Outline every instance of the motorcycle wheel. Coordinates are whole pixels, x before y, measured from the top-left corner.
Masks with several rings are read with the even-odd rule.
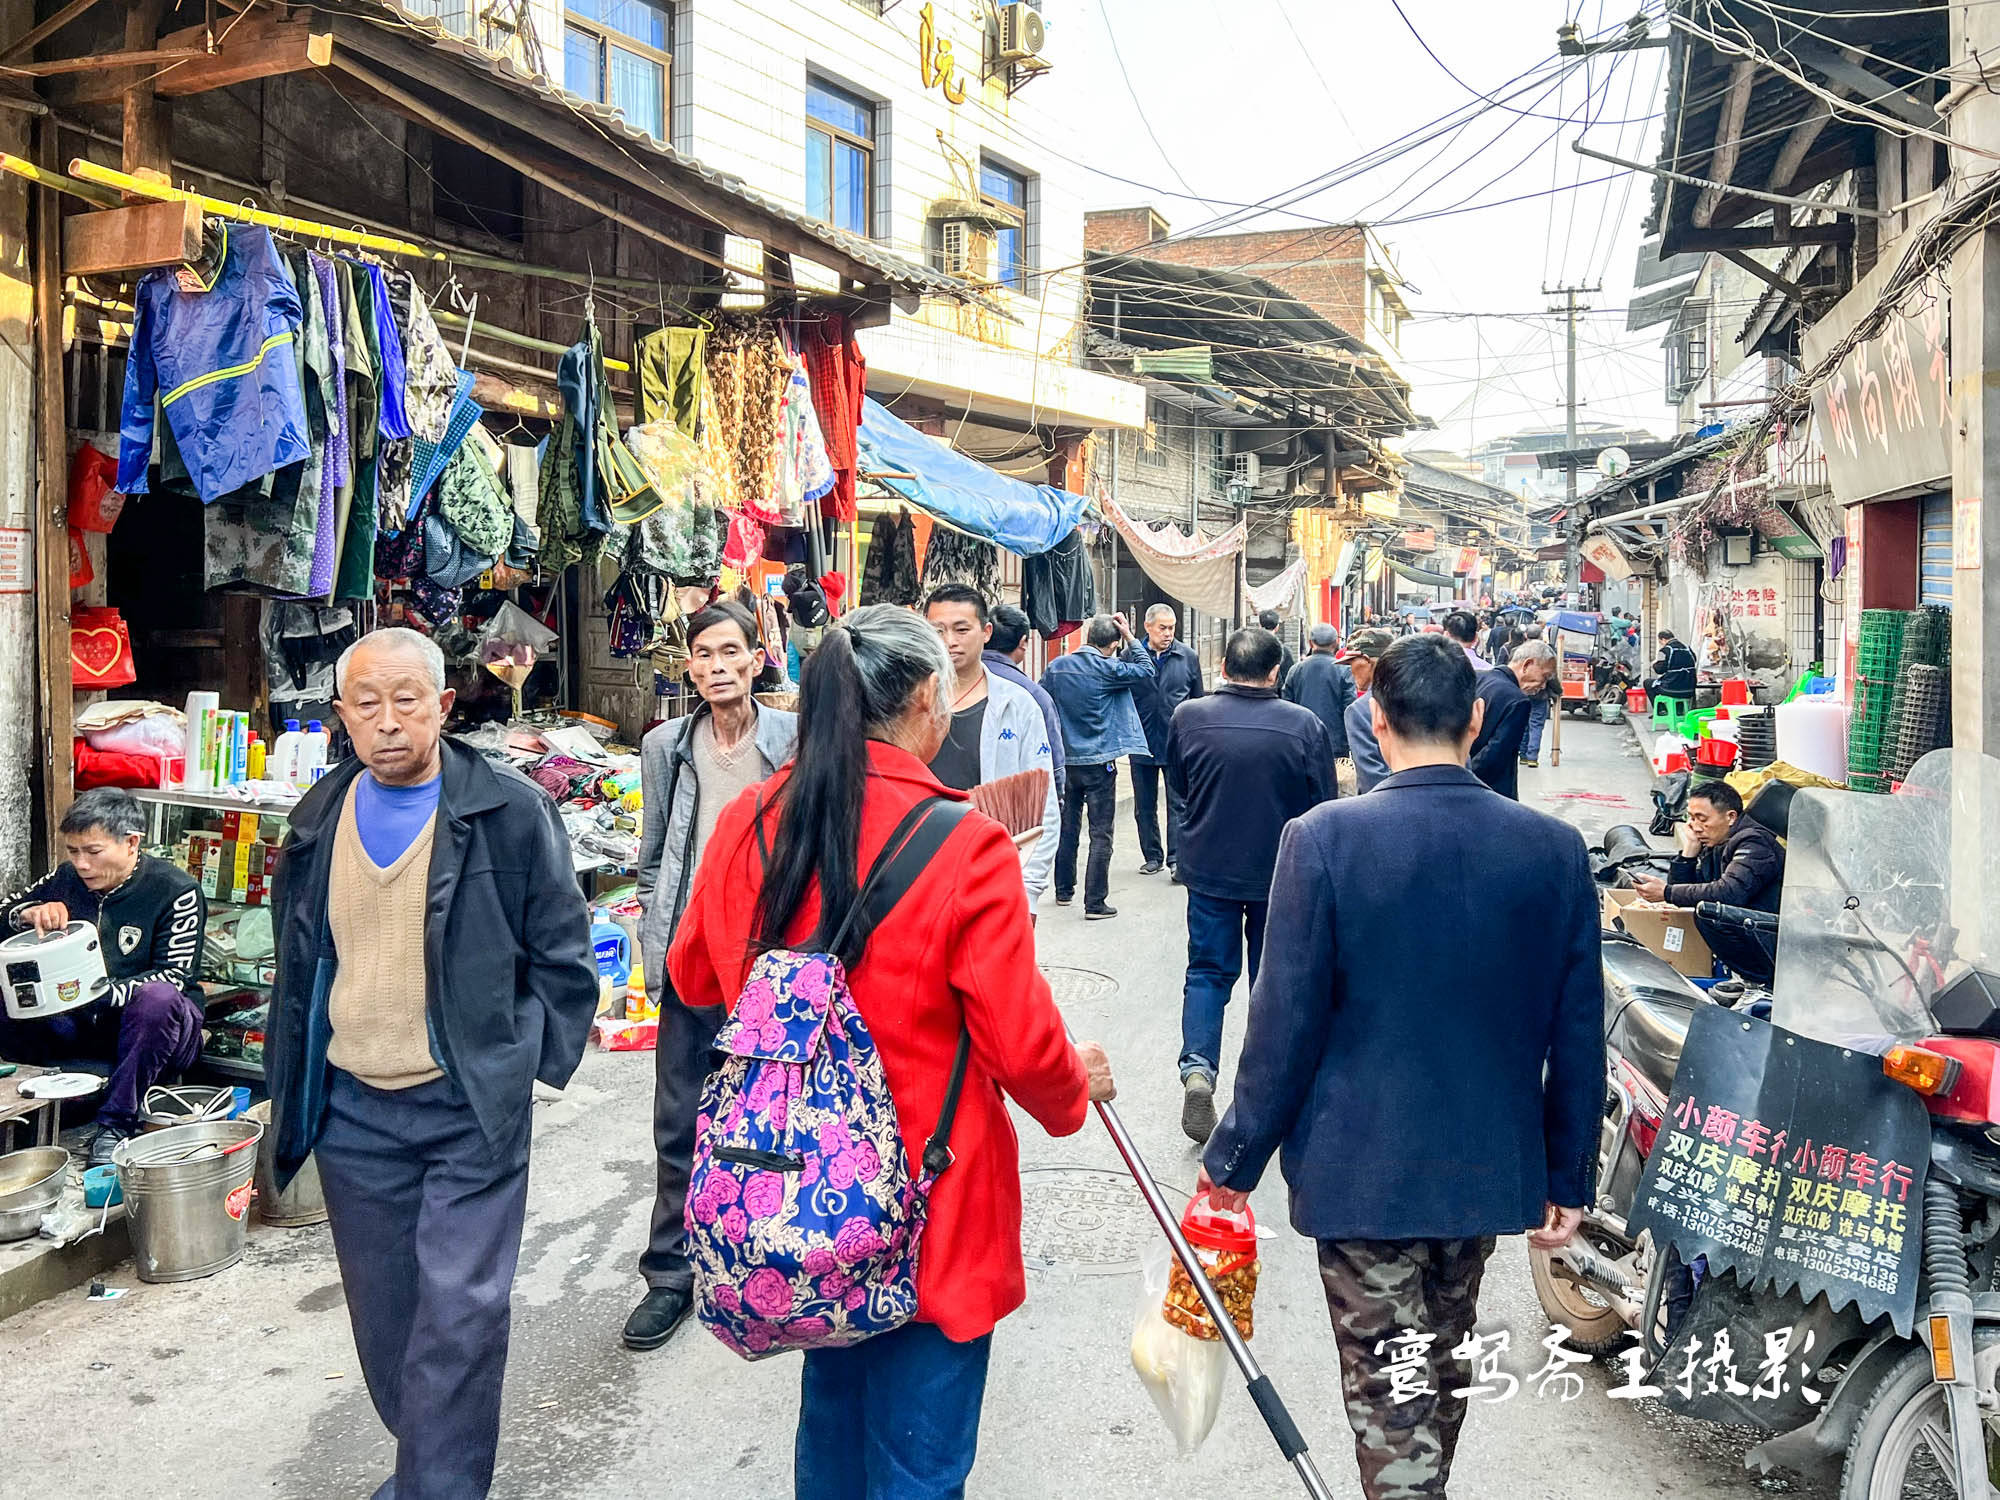
[[[1943,1395],[1934,1381],[1927,1349],[1914,1344],[1906,1356],[1894,1365],[1868,1403],[1850,1441],[1844,1463],[1840,1500],[1904,1500],[1905,1496],[1951,1500],[1958,1495]],[[2000,1458],[2000,1445],[1990,1421],[1985,1434],[1989,1473]],[[2000,1335],[1977,1329],[1975,1342],[1982,1347]]]
[[[1551,1253],[1529,1249],[1531,1276],[1540,1304],[1552,1323],[1558,1323],[1571,1330],[1565,1346],[1587,1354],[1599,1354],[1625,1345],[1626,1324],[1617,1309],[1599,1293],[1556,1271]]]

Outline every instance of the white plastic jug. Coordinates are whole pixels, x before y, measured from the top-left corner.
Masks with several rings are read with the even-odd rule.
[[[330,734],[325,730],[321,721],[310,720],[300,742],[297,770],[293,780],[294,784],[303,787],[309,786],[318,780],[326,767],[330,746]]]
[[[285,719],[283,732],[279,735],[272,748],[267,762],[266,775],[269,780],[295,785],[302,737],[299,720]]]

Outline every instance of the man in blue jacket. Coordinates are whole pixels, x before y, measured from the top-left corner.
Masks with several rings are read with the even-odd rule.
[[[1368,703],[1391,774],[1370,795],[1321,806],[1286,828],[1272,885],[1288,903],[1289,920],[1271,927],[1253,997],[1233,1103],[1206,1149],[1201,1185],[1222,1209],[1241,1209],[1274,1153],[1280,1153],[1294,1228],[1316,1240],[1364,1491],[1369,1497],[1444,1495],[1474,1367],[1478,1285],[1497,1236],[1529,1230],[1530,1245],[1552,1251],[1570,1242],[1593,1195],[1605,1081],[1597,900],[1582,836],[1562,822],[1494,794],[1464,767],[1480,722],[1472,666],[1456,643],[1434,634],[1398,640],[1378,662]],[[1493,851],[1507,851],[1508,879],[1490,880]],[[1548,935],[1533,954],[1520,953],[1521,932]]]
[[[1146,654],[1154,669],[1154,682],[1139,684],[1132,693],[1148,743],[1147,754],[1130,757],[1134,789],[1134,813],[1143,859],[1141,874],[1156,874],[1164,867],[1177,871],[1177,852],[1186,813],[1182,797],[1167,778],[1165,841],[1162,847],[1158,789],[1167,769],[1169,735],[1175,712],[1183,702],[1203,696],[1200,660],[1190,648],[1176,640],[1177,614],[1173,606],[1157,602],[1146,611],[1143,621]]]
[[[1085,646],[1050,661],[1041,682],[1057,706],[1065,746],[1066,768],[1059,840],[1053,873],[1056,905],[1068,906],[1074,895],[1080,837],[1086,809],[1089,815],[1090,845],[1084,879],[1085,919],[1107,919],[1116,915],[1107,898],[1116,799],[1114,762],[1123,756],[1147,754],[1148,746],[1133,696],[1135,686],[1153,681],[1153,668],[1143,649],[1134,643],[1123,614],[1094,617],[1085,628]]]
[[[1250,626],[1233,632],[1224,646],[1224,681],[1214,695],[1185,703],[1174,714],[1167,778],[1186,803],[1179,879],[1187,888],[1188,953],[1183,998],[1183,1048],[1179,1063],[1183,1092],[1182,1129],[1199,1144],[1207,1141],[1215,1125],[1213,1097],[1219,1072],[1225,1008],[1247,960],[1252,987],[1256,982],[1281,833],[1289,822],[1335,794],[1335,764],[1325,725],[1309,710],[1280,699],[1277,681],[1283,650],[1275,634]]]

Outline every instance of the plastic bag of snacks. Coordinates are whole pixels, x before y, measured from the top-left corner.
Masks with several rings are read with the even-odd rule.
[[[1180,1456],[1185,1457],[1196,1451],[1214,1425],[1229,1375],[1229,1358],[1221,1342],[1196,1339],[1167,1321],[1163,1304],[1168,1284],[1171,1255],[1163,1243],[1150,1250],[1144,1262],[1143,1286],[1130,1348],[1133,1367],[1164,1418]]]
[[[1255,1222],[1247,1207],[1241,1215],[1216,1210],[1204,1193],[1191,1200],[1179,1224],[1243,1339],[1253,1337],[1253,1303],[1260,1269]],[[1198,1339],[1219,1342],[1220,1336],[1188,1272],[1177,1259],[1172,1263],[1162,1311],[1167,1322]]]

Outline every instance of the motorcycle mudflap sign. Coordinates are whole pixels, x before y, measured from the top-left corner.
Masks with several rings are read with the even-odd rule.
[[[1653,1377],[1671,1408],[1704,1419],[1782,1429],[1811,1416],[1816,1362],[1864,1325],[1885,1317],[1904,1338],[1913,1332],[1921,1268],[1923,1187],[1930,1155],[1930,1118],[1916,1093],[1885,1076],[1878,1056],[1801,1037],[1717,1006],[1694,1012],[1658,1137],[1634,1198],[1631,1232],[1651,1231],[1657,1254],[1672,1250],[1682,1266],[1704,1266],[1702,1284]],[[1731,1355],[1744,1377],[1730,1377]]]

